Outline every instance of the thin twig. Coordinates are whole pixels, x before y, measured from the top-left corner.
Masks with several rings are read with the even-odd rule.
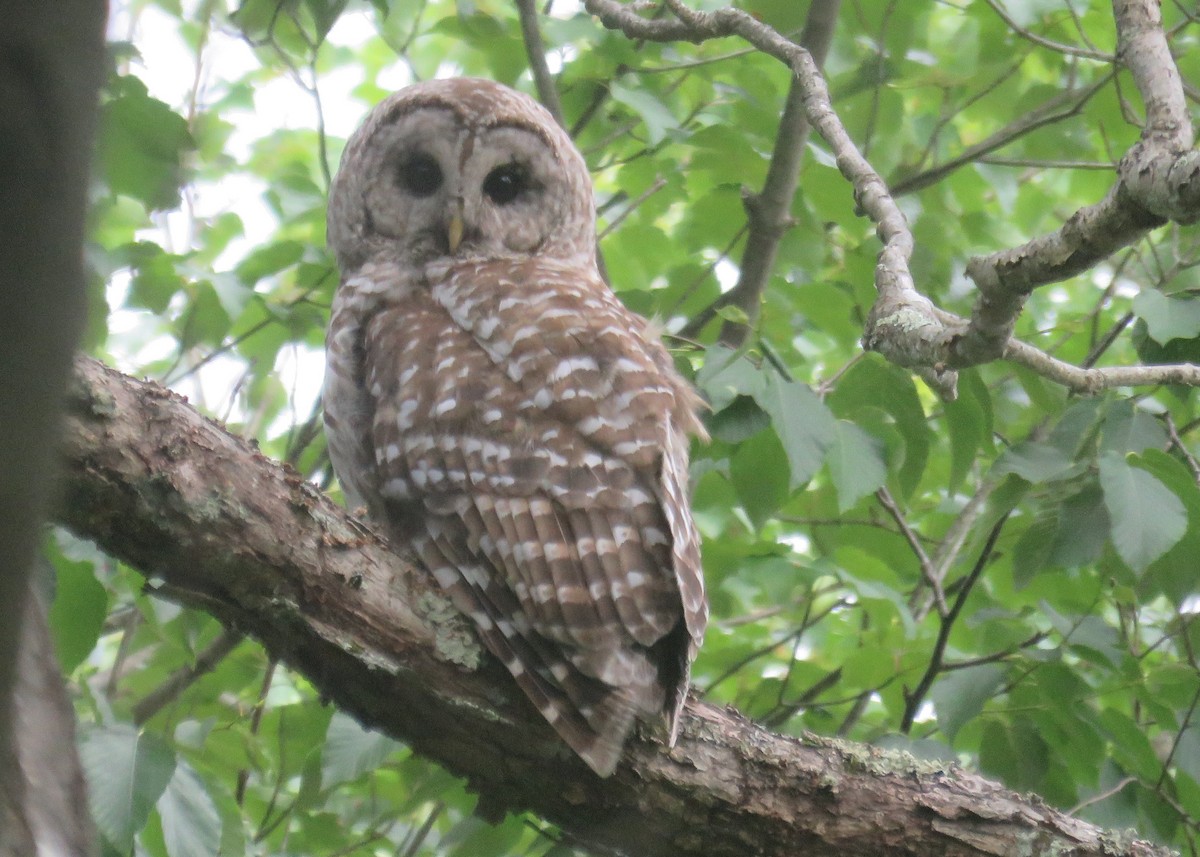
[[[1111,54],[1060,43],[1038,35],[1019,25],[996,0],[985,0],[990,8],[1016,33],[1021,37],[1037,45],[1062,54],[1109,63],[1113,62],[1114,58]]]
[[[917,559],[921,575],[933,594],[939,616],[944,618],[949,613],[940,581],[936,576],[934,564],[926,552],[918,536],[909,525],[902,511],[886,487],[882,487],[876,491],[876,498],[896,523]]]
[[[953,605],[945,616],[941,618],[938,632],[927,668],[914,690],[906,695],[905,708],[900,728],[900,733],[909,734],[917,712],[941,670],[952,627],[961,613],[966,601],[990,560],[996,544],[1009,515],[1005,514],[993,526],[974,566],[961,582]]]
[[[189,687],[213,669],[236,648],[243,638],[242,634],[229,630],[224,630],[209,646],[196,657],[194,663],[182,667],[171,675],[163,683],[133,706],[132,713],[133,722],[140,726],[149,720],[167,705],[176,699]]]

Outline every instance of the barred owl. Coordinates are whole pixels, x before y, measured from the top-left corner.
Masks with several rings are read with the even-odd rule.
[[[626,310],[597,273],[592,188],[584,160],[546,110],[525,95],[484,79],[449,79],[416,84],[392,95],[376,108],[349,141],[330,195],[327,232],[342,274],[328,333],[324,399],[330,456],[350,503],[359,504],[392,536],[413,549],[551,727],[601,777],[612,773],[636,719],[663,723],[673,745],[693,660],[708,621],[697,535],[688,507],[688,434],[704,435],[696,413],[701,400],[679,375],[648,322]]]

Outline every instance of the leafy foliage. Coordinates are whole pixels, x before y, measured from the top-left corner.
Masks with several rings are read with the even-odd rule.
[[[1200,815],[1200,678],[1196,559],[1200,552],[1196,396],[1179,388],[1129,390],[1081,400],[1028,370],[998,362],[965,372],[953,403],[859,346],[878,245],[822,141],[811,139],[757,327],[740,349],[715,345],[719,323],[747,315],[729,306],[692,337],[668,339],[710,403],[711,445],[694,450],[694,498],[715,620],[695,670],[699,693],[788,734],[811,730],[958,760],[1109,827],[1128,827],[1196,854]],[[122,368],[161,379],[327,488],[331,479],[319,429],[320,344],[337,273],[323,240],[329,174],[354,120],[394,87],[412,79],[454,73],[483,75],[533,91],[514,5],[504,0],[252,0],[239,4],[130,0],[115,16],[133,42],[113,44],[94,186],[89,258],[94,274],[93,349]],[[54,625],[64,666],[74,680],[95,814],[110,853],[191,854],[561,854],[570,851],[528,818],[490,826],[471,816],[472,799],[453,777],[324,707],[304,678],[275,667],[255,644],[243,641],[160,705],[138,707],[179,671],[186,672],[223,633],[213,620],[158,599],[136,574],[60,534],[46,550],[58,573]],[[944,308],[965,313],[974,299],[965,260],[1048,232],[1111,186],[1113,159],[1138,137],[1136,110],[1103,54],[1114,51],[1110,4],[1078,2],[844,3],[826,65],[834,105],[860,147],[894,188],[918,239],[912,267],[919,288]],[[746,233],[743,193],[762,189],[790,76],[777,62],[728,41],[698,45],[633,43],[561,0],[539,19],[567,122],[594,172],[607,273],[623,301],[678,333],[736,280]],[[1016,334],[1067,361],[1102,365],[1198,359],[1200,347],[1196,232],[1169,226],[1101,268],[1032,295]],[[1200,28],[1163,5],[1183,79],[1200,82]],[[796,37],[808,6],[791,0],[742,0],[737,5]]]

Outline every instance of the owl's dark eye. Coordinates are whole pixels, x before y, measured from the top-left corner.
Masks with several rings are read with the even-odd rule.
[[[430,155],[418,153],[410,157],[401,164],[399,172],[400,184],[415,197],[429,197],[440,188],[443,182],[442,172],[436,161]]]
[[[511,202],[531,185],[527,170],[519,164],[509,163],[496,168],[488,174],[483,183],[483,189],[485,193],[491,200],[500,205],[505,205]]]

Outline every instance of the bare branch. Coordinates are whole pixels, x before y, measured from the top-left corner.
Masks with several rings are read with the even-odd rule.
[[[954,603],[947,613],[940,616],[939,631],[927,669],[913,691],[905,693],[905,708],[900,729],[905,735],[909,732],[922,703],[942,669],[951,630],[975,585],[990,561],[998,538],[1009,516],[1005,514],[994,524],[975,564],[960,584]]]
[[[1111,82],[1112,74],[1103,77],[1091,85],[1080,90],[1072,90],[1058,94],[1041,105],[1025,113],[1013,122],[978,143],[968,147],[955,157],[924,171],[895,182],[891,186],[893,195],[900,196],[918,191],[941,180],[967,164],[981,160],[987,155],[1038,129],[1078,114],[1094,95]],[[1112,169],[1112,165],[1100,165],[1107,169]]]
[[[1186,224],[1200,218],[1200,154],[1190,149],[1193,133],[1178,72],[1163,33],[1159,5],[1151,0],[1114,0],[1114,11],[1120,43],[1119,55],[1132,74],[1146,106],[1147,124],[1141,141],[1130,148],[1119,165],[1119,179],[1103,201],[1075,212],[1059,230],[1015,248],[970,260],[965,271],[975,282],[980,294],[968,326],[948,325],[944,330],[926,329],[923,336],[900,344],[926,350],[923,356],[915,350],[894,358],[895,343],[878,341],[888,333],[873,330],[870,324],[864,341],[904,365],[966,367],[1004,356],[1023,363],[1048,378],[1081,391],[1096,391],[1105,387],[1165,383],[1198,384],[1200,375],[1193,366],[1081,369],[1061,363],[1011,339],[1015,323],[1032,289],[1075,276],[1170,220]]]
[[[734,34],[788,65],[795,75],[794,85],[802,94],[806,116],[835,153],[840,171],[852,182],[859,207],[875,222],[883,245],[876,270],[877,301],[868,315],[862,346],[916,372],[945,397],[954,397],[957,369],[1007,356],[1076,391],[1091,392],[1113,386],[1171,383],[1200,384],[1200,373],[1192,366],[1081,368],[1068,365],[1011,338],[1015,323],[1032,289],[1077,275],[1171,219],[1183,223],[1200,218],[1200,155],[1190,150],[1192,132],[1178,72],[1168,50],[1155,0],[1114,0],[1121,48],[1118,56],[1129,66],[1147,107],[1147,131],[1121,161],[1118,182],[1103,201],[1076,212],[1060,230],[1015,248],[970,260],[966,270],[981,292],[969,323],[937,308],[916,290],[908,266],[913,240],[903,217],[883,182],[851,141],[830,105],[827,88],[810,54],[743,11],[727,8],[700,14],[677,0],[666,0],[676,19],[646,19],[616,0],[585,0],[585,7],[609,27],[618,28],[631,37],[659,41],[702,41]],[[722,305],[736,303],[751,314],[758,306],[744,303],[745,293],[721,298]]]
[[[538,24],[535,0],[516,0],[522,35],[530,68],[541,103],[546,107],[560,126],[566,128],[556,85],[545,58],[545,49]]]
[[[1007,13],[1002,4],[994,0],[986,0],[987,4],[1012,30],[1023,38],[1039,46],[1044,47],[1056,52],[1087,59],[1098,60],[1102,62],[1111,62],[1113,57],[1100,51],[1059,43],[1036,34],[1027,29],[1022,27]]]
[[[140,725],[152,718],[161,709],[179,697],[181,693],[203,676],[214,669],[244,638],[241,634],[226,630],[220,635],[202,652],[197,656],[195,662],[187,665],[173,673],[166,681],[138,702],[133,708],[132,717],[135,724]]]
[[[1146,122],[1141,140],[1128,151],[1120,166],[1120,176],[1131,197],[1147,210],[1162,218],[1181,223],[1195,222],[1200,215],[1200,154],[1192,149],[1194,134],[1180,75],[1163,30],[1160,4],[1155,0],[1114,0],[1114,13],[1118,34],[1118,55],[1133,77],[1146,110]]]
[[[934,565],[915,531],[911,528],[898,505],[887,488],[883,487],[876,491],[876,498],[896,523],[917,559],[923,581],[928,585],[933,595],[939,616],[944,617],[949,613],[940,581],[936,575]]]
[[[718,338],[721,342],[735,348],[741,345],[758,318],[762,296],[775,265],[779,242],[792,224],[790,212],[796,189],[801,158],[809,134],[809,124],[805,115],[804,90],[798,78],[794,77],[788,92],[763,188],[758,194],[745,196],[743,202],[748,218],[748,233],[739,268],[739,280],[722,298],[721,304],[739,307],[749,321],[745,324],[725,319]],[[822,66],[833,36],[841,0],[818,0],[811,4],[799,42],[810,54],[817,68]]]
[[[1075,212],[1060,229],[1015,248],[970,259],[965,272],[975,283],[980,293],[973,311],[969,327],[960,332],[954,332],[944,340],[946,363],[959,368],[989,361],[1003,355],[1025,301],[1034,288],[1073,277],[1088,270],[1116,251],[1142,238],[1149,230],[1165,224],[1166,220],[1147,211],[1128,195],[1124,183],[1118,183],[1103,201]]]

